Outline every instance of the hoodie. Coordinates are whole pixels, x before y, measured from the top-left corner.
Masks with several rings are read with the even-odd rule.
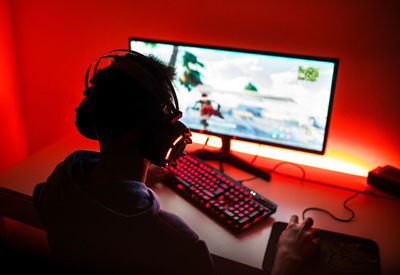
[[[41,221],[47,232],[47,238],[51,249],[56,258],[71,267],[98,272],[115,273],[161,274],[214,274],[214,267],[207,246],[187,224],[177,216],[161,209],[157,195],[142,182],[125,180],[96,185],[88,184],[88,176],[91,170],[99,160],[99,153],[90,151],[78,151],[73,153],[57,166],[47,181],[36,186],[33,197],[34,205],[40,216]]]

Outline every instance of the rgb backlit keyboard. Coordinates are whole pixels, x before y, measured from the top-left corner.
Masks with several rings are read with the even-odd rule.
[[[168,182],[168,185],[174,189],[193,204],[199,207],[209,215],[231,231],[237,234],[263,218],[268,217],[276,211],[277,205],[239,182],[232,179],[204,162],[193,156],[187,155],[179,158],[176,167],[170,168],[176,172],[174,180]]]

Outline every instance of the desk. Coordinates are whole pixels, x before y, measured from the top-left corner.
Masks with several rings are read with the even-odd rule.
[[[287,222],[292,214],[296,214],[300,217],[303,209],[314,206],[326,209],[341,217],[348,217],[349,213],[343,208],[343,201],[355,192],[308,182],[304,182],[286,177],[273,174],[270,183],[259,179],[244,182],[244,184],[265,196],[278,204],[277,212],[269,218],[264,220],[238,235],[233,235],[199,210],[166,186],[160,183],[155,185],[153,189],[159,196],[162,208],[181,216],[207,244],[211,253],[243,263],[257,268],[261,268],[272,225],[276,221],[282,221]],[[309,212],[308,216],[314,217],[316,227],[327,230],[371,239],[377,242],[380,251],[381,271],[383,275],[393,274],[394,271],[400,271],[400,263],[397,258],[400,253],[400,238],[398,233],[400,226],[400,222],[398,216],[400,212],[400,201],[387,195],[383,198],[361,194],[347,204],[355,211],[356,216],[352,222],[348,223],[337,222],[325,214],[318,212]],[[97,150],[97,143],[80,137],[76,134],[64,138],[29,157],[0,175],[0,186],[27,196],[31,196],[35,185],[46,180],[58,163],[70,153],[78,149]],[[224,165],[225,173],[238,180],[250,178],[250,175],[232,166]],[[210,165],[218,165],[212,161]]]

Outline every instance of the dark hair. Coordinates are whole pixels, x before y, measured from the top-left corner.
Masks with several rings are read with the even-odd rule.
[[[89,97],[90,104],[94,126],[99,137],[120,135],[127,131],[140,129],[144,130],[148,124],[154,127],[159,127],[162,125],[160,104],[155,98],[154,93],[159,93],[164,96],[168,94],[166,83],[160,83],[167,81],[171,81],[175,75],[175,69],[166,65],[161,61],[154,57],[138,60],[133,60],[129,57],[121,57],[117,59],[114,63],[98,72],[91,80],[92,85]],[[160,88],[155,91],[150,91],[151,88],[145,86],[135,73],[136,68],[138,62],[154,80],[161,82],[155,86]],[[118,62],[125,62],[123,69],[118,66]],[[154,87],[154,85],[149,86]]]

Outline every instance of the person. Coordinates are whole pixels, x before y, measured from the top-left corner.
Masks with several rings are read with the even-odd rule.
[[[220,111],[220,104],[217,103],[217,107],[215,110],[212,105],[213,101],[209,99],[207,93],[202,93],[201,98],[201,99],[196,102],[193,107],[194,109],[198,108],[200,111],[200,116],[201,120],[200,122],[203,127],[204,130],[208,130],[209,122],[208,124],[208,119],[212,116],[214,115],[224,119],[224,118]],[[200,104],[200,108],[196,107]]]
[[[95,72],[90,82],[91,86],[86,83],[85,96],[81,103],[90,108],[83,112],[78,106],[76,123],[80,132],[86,136],[98,140],[100,152],[80,150],[72,153],[56,167],[46,182],[37,185],[34,191],[34,205],[46,230],[48,242],[53,254],[58,261],[73,269],[106,273],[169,274],[216,274],[216,269],[206,244],[184,221],[175,214],[162,210],[157,196],[149,186],[154,183],[172,176],[172,173],[151,164],[152,155],[142,148],[148,146],[149,139],[162,139],[155,133],[167,123],[159,117],[169,113],[167,106],[160,106],[158,98],[171,98],[170,86],[163,82],[172,80],[173,70],[154,58],[142,56],[131,51],[122,55],[111,55],[112,64]],[[312,221],[308,219],[299,226],[297,218],[292,217],[288,227],[282,235],[272,274],[289,274],[316,245],[317,231],[311,228]],[[159,80],[160,74],[166,77]],[[155,86],[154,81],[162,82]],[[152,162],[159,164],[158,159]],[[99,65],[99,59],[94,67]],[[82,111],[86,116],[82,118]]]

